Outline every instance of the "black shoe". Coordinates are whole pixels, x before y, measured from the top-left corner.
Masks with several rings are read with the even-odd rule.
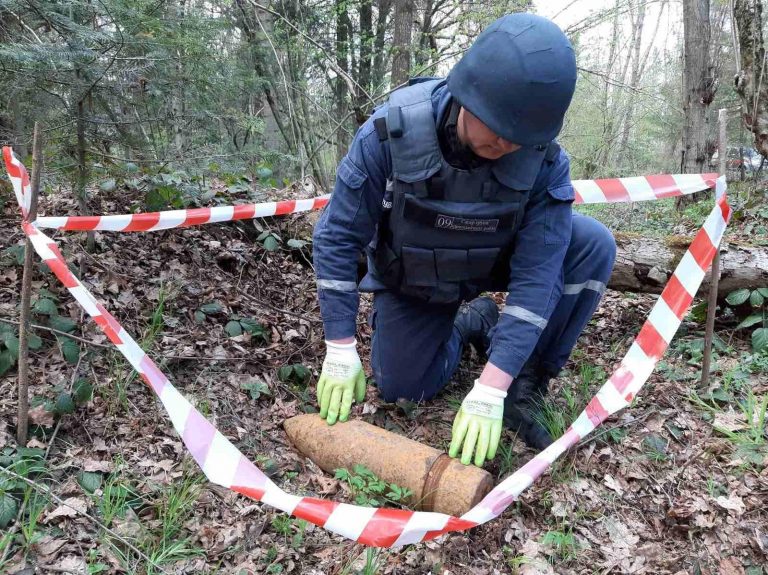
[[[484,355],[491,343],[487,333],[498,323],[499,313],[497,304],[490,297],[480,297],[461,305],[454,320],[454,326],[459,332],[464,346],[471,344],[479,354]]]
[[[504,422],[505,426],[517,432],[518,436],[530,447],[539,450],[546,448],[553,442],[553,438],[542,422],[541,411],[541,405],[548,390],[548,385],[552,375],[541,369],[535,360],[529,360],[510,387],[504,406]]]

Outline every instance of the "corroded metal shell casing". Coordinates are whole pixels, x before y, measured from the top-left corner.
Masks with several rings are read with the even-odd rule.
[[[339,468],[353,469],[355,465],[363,465],[383,480],[410,489],[413,493],[409,503],[417,510],[441,512],[459,517],[475,505],[493,488],[493,479],[489,473],[474,466],[466,466],[441,451],[359,420],[340,423],[330,426],[315,413],[293,417],[285,421],[284,427],[288,436],[297,449],[325,471],[330,473]]]

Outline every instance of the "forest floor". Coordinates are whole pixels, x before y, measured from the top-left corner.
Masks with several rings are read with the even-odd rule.
[[[567,454],[498,519],[470,531],[397,550],[369,550],[237,494],[208,484],[180,441],[160,403],[50,273],[38,272],[34,284],[36,304],[35,324],[54,325],[82,339],[59,341],[45,328],[34,331],[42,339],[31,353],[33,436],[27,449],[16,449],[16,368],[0,377],[0,518],[9,519],[0,533],[0,572],[11,574],[52,573],[164,573],[449,574],[536,573],[768,574],[768,440],[760,413],[768,400],[768,355],[750,353],[750,329],[734,330],[739,320],[724,305],[710,387],[699,387],[703,322],[694,314],[686,318],[670,349],[632,406],[616,415]],[[314,409],[314,388],[325,350],[308,246],[288,239],[310,240],[310,216],[295,216],[140,234],[96,233],[96,252],[85,253],[83,233],[54,233],[74,271],[84,262],[84,282],[169,376],[173,384],[242,451],[286,491],[353,502],[356,496],[370,496],[319,470],[290,446],[281,425],[287,417]],[[626,352],[657,296],[609,291],[549,395],[554,426],[571,423]],[[483,364],[469,354],[448,388],[436,400],[417,405],[385,405],[372,384],[353,416],[445,450],[455,410]],[[695,232],[712,204],[705,198],[678,217],[667,204],[596,208],[591,211],[615,230],[633,228],[645,233]],[[0,319],[17,321],[22,270],[15,258],[23,240],[15,207],[9,199],[0,218],[0,235],[8,239],[0,268]],[[506,431],[500,455],[486,467],[498,481],[535,455]],[[740,211],[727,234],[753,241],[768,227],[768,212]],[[112,213],[141,210],[139,199],[120,189],[100,194],[93,211]],[[41,199],[41,214],[75,214],[77,209],[70,193],[58,192]],[[359,330],[366,365],[370,332],[365,320],[371,299],[362,297]],[[4,467],[33,483],[2,473]]]

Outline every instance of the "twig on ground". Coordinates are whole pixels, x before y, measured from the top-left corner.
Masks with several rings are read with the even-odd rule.
[[[47,326],[43,326],[34,324],[30,324],[30,328],[47,331],[64,336],[89,345],[102,348],[113,348],[112,344],[103,344],[90,340],[59,330]],[[0,317],[0,322],[16,325],[20,325],[19,321],[6,318]]]
[[[653,412],[649,411],[632,420],[616,424],[616,425],[606,428],[599,433],[581,440],[577,445],[579,447],[586,445],[596,440],[614,430],[632,425],[645,421]]]

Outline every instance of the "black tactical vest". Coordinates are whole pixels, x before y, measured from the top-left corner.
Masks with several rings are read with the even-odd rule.
[[[455,169],[444,158],[440,149],[431,96],[434,90],[444,84],[443,80],[429,80],[395,91],[390,98],[384,137],[388,137],[393,168],[385,196],[385,209],[392,206],[378,229],[377,236],[367,249],[369,270],[388,289],[432,303],[450,303],[472,298],[482,291],[505,291],[509,277],[509,260],[515,248],[515,236],[521,224],[529,192],[542,161],[542,150],[528,156],[521,150],[470,170]],[[559,148],[554,143],[545,151],[548,157],[555,156]],[[379,124],[380,137],[384,126]]]

